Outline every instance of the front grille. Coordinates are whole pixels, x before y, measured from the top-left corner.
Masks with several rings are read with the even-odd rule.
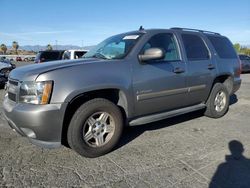
[[[16,102],[16,94],[15,94],[8,92],[8,98],[11,100]]]

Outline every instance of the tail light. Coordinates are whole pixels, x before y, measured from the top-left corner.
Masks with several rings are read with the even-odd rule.
[[[240,75],[242,71],[242,64],[240,58],[238,61],[239,67],[236,72],[236,76],[240,76]]]

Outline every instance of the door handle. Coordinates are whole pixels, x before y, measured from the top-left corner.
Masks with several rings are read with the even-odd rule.
[[[174,71],[173,72],[177,74],[185,72],[185,70],[179,67],[174,68]]]
[[[208,67],[209,70],[215,69],[215,66],[213,64],[209,64]]]

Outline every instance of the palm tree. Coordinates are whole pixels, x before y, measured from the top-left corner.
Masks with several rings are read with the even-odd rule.
[[[17,53],[17,49],[18,51],[19,46],[18,42],[14,41],[12,43],[12,47],[15,51],[16,55]]]
[[[47,46],[47,50],[51,51],[52,49],[53,51],[52,45],[48,44]]]
[[[0,48],[4,55],[5,53],[6,55],[7,47],[5,44],[1,44]]]

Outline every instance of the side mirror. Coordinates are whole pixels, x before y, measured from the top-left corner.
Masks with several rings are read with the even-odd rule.
[[[146,50],[145,50],[144,54],[139,55],[139,60],[143,62],[144,61],[155,60],[159,60],[164,58],[165,57],[165,53],[163,49],[159,48],[150,48]]]

